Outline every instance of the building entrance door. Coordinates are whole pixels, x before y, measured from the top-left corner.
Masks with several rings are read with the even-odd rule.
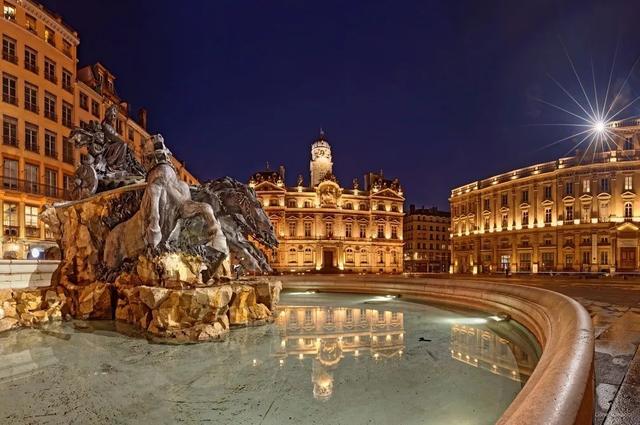
[[[334,254],[333,250],[323,250],[323,264],[322,269],[326,271],[326,270],[330,270],[334,268],[333,262]]]
[[[636,267],[636,247],[620,247],[620,270],[634,270]]]

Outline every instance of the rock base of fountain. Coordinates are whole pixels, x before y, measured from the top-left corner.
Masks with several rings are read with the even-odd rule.
[[[0,332],[21,327],[32,327],[39,326],[62,320],[63,315],[62,310],[66,303],[66,297],[52,288],[39,288],[37,289],[24,289],[16,290],[6,289],[0,290]]]

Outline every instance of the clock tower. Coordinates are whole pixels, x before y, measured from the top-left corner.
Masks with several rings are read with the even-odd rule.
[[[327,173],[332,173],[332,167],[333,165],[330,145],[326,140],[324,133],[321,128],[319,138],[312,144],[311,151],[310,171],[311,185],[313,188],[319,184]]]

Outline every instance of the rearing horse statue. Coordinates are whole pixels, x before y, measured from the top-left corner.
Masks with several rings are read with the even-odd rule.
[[[117,225],[109,234],[105,242],[104,261],[109,269],[117,269],[126,258],[133,259],[148,249],[165,248],[170,237],[180,231],[179,220],[201,216],[204,220],[207,246],[222,254],[225,258],[230,253],[219,222],[215,217],[212,207],[208,203],[192,201],[189,186],[178,178],[176,171],[171,161],[171,154],[165,146],[161,135],[154,135],[153,140],[153,152],[150,156],[151,167],[146,176],[147,185],[143,195],[140,208],[131,219]]]

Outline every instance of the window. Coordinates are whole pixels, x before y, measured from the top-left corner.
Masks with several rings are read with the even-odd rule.
[[[64,174],[63,175],[63,190],[64,188],[66,194],[68,194],[71,192],[74,180],[74,177],[70,175]]]
[[[624,190],[627,191],[632,191],[633,189],[633,176],[629,175],[624,177]]]
[[[312,263],[312,252],[311,248],[305,248],[304,250],[304,254],[303,261],[306,263]]]
[[[591,252],[589,251],[583,251],[582,254],[582,264],[584,265],[591,264]]]
[[[69,138],[63,137],[63,161],[69,164],[74,164],[73,147],[73,142],[68,139]]]
[[[97,101],[93,100],[91,102],[91,111],[92,115],[98,118],[100,117],[99,104]]]
[[[507,229],[508,225],[508,215],[507,213],[503,213],[502,216],[501,225],[502,229]]]
[[[3,6],[4,18],[11,21],[15,21],[16,17],[16,10],[15,6],[12,5],[5,2]]]
[[[312,223],[310,222],[304,222],[304,236],[307,237],[311,237],[311,227]]]
[[[552,208],[548,207],[546,209],[545,207],[544,219],[544,223],[547,224],[551,224],[552,220]]]
[[[72,120],[72,105],[68,103],[63,101],[62,104],[62,124],[66,127],[71,128],[73,127]]]
[[[39,166],[27,163],[25,165],[25,179],[26,183],[25,186],[25,190],[30,193],[38,193],[39,173]]]
[[[17,119],[4,115],[3,118],[3,135],[2,133],[3,140],[3,144],[18,147],[17,130]]]
[[[590,193],[590,179],[583,179],[582,182],[582,189],[583,193]]]
[[[37,52],[29,47],[25,47],[24,64],[25,69],[26,69],[37,74],[39,71],[37,64]]]
[[[48,58],[45,58],[44,65],[44,74],[45,78],[53,83],[57,83],[56,70],[56,66],[55,62]]]
[[[24,214],[25,232],[27,237],[39,237],[39,226],[38,213],[39,215],[38,207],[35,206],[25,205]]]
[[[490,229],[490,218],[491,217],[488,216],[484,217],[484,229],[485,231],[489,231]]]
[[[57,158],[56,141],[56,134],[50,131],[46,130],[44,135],[45,147],[45,155],[53,158]]]
[[[521,253],[520,256],[520,270],[523,271],[530,271],[531,269],[531,253]]]
[[[345,226],[345,237],[350,238],[352,237],[352,223],[346,223]]]
[[[600,264],[603,265],[607,265],[609,264],[608,257],[608,251],[602,251],[600,254]]]
[[[565,207],[565,221],[571,221],[574,219],[573,216],[573,206],[571,205],[569,205]]]
[[[297,203],[295,199],[291,199],[287,201],[287,206],[290,208],[295,208],[297,207]]]
[[[549,185],[545,186],[544,187],[544,199],[547,200],[551,200],[552,198],[552,187]]]
[[[353,249],[349,248],[348,247],[345,251],[345,262],[348,263],[354,263],[355,258],[354,251]],[[347,314],[350,311],[352,310],[347,310]]]
[[[600,190],[601,192],[608,193],[610,189],[609,180],[608,178],[602,178],[600,181]]]
[[[632,218],[633,216],[633,207],[632,202],[626,202],[624,205],[624,217],[627,218]]]
[[[542,270],[548,271],[553,269],[555,260],[554,255],[554,253],[550,252],[543,252],[542,255]]]
[[[385,209],[385,205],[382,203],[378,203],[377,206],[377,210],[380,211],[384,211]]]
[[[397,265],[398,263],[398,255],[396,251],[392,251],[391,254],[391,262],[393,265]]]
[[[44,113],[45,117],[55,121],[57,120],[56,109],[56,104],[57,100],[55,95],[51,94],[52,93],[45,92],[44,103]]]
[[[34,125],[29,123],[25,123],[25,149],[34,152],[39,152],[38,139],[38,127]]]
[[[361,238],[365,238],[367,237],[366,230],[366,225],[364,224],[360,224],[359,229],[359,237]]]
[[[304,208],[312,208],[312,202],[308,200],[305,200],[304,203]]]
[[[528,226],[529,222],[529,215],[527,210],[523,211],[522,212],[521,222],[522,226]]]
[[[3,206],[3,219],[4,231],[6,236],[10,236],[17,237],[19,229],[18,218],[18,204],[4,201]]]
[[[522,203],[528,203],[529,201],[529,191],[527,190],[523,190],[522,193]]]
[[[565,183],[565,196],[568,196],[573,195],[573,182],[569,182],[571,181]]]
[[[25,82],[24,91],[24,108],[32,112],[38,113],[38,88],[35,86]]]
[[[485,211],[489,211],[490,209],[490,198],[489,200],[488,198],[483,200],[484,208]]]
[[[128,140],[130,141],[134,141],[134,132],[133,128],[129,127],[127,128]]]
[[[31,15],[27,14],[26,13],[25,20],[25,26],[27,30],[33,33],[37,33],[36,26],[36,18]]]
[[[378,224],[377,227],[377,237],[380,238],[384,238],[384,224]]]
[[[501,206],[505,207],[508,206],[508,195],[507,193],[503,193],[501,196]]]
[[[9,74],[3,73],[2,76],[2,98],[3,102],[9,103],[17,106],[17,92],[16,88],[17,84],[17,79]]]
[[[582,208],[581,221],[584,223],[588,223],[591,219],[591,209],[590,205],[586,204],[587,205],[583,205]]]
[[[44,36],[45,41],[50,44],[50,45],[55,46],[55,32],[48,27],[45,27]]]
[[[123,134],[123,128],[122,121],[120,119],[116,119],[116,130],[118,134]]]
[[[87,111],[88,111],[88,96],[84,93],[81,92],[79,95],[79,103],[81,108]]]
[[[289,235],[291,237],[295,237],[296,235],[296,230],[297,224],[295,221],[291,221],[288,223]]]
[[[368,262],[368,255],[366,250],[364,249],[363,248],[360,252],[360,263],[363,264],[367,264]]]
[[[63,45],[63,49],[62,47],[63,53],[69,57],[71,57],[72,54],[71,49],[71,43],[70,43],[66,40],[62,39]]]
[[[3,35],[2,42],[2,59],[8,61],[16,65],[18,61],[16,54],[16,40],[9,37]]]
[[[633,141],[631,137],[626,137],[624,140],[624,144],[623,149],[626,150],[632,150],[633,148]]]
[[[57,197],[57,171],[46,168],[45,171],[45,194],[48,196]]]
[[[69,70],[63,69],[62,74],[62,87],[67,91],[72,92],[72,74]]]
[[[394,225],[392,225],[391,228],[391,238],[393,239],[397,239],[398,237],[398,231],[397,233],[398,227]]]
[[[366,204],[362,203],[360,203],[359,206],[359,210],[361,210],[362,211],[367,209]]]
[[[3,166],[3,184],[4,188],[16,190],[18,186],[18,161],[10,159],[4,159]]]
[[[380,251],[377,251],[377,257],[379,265],[384,263],[384,252],[382,250],[378,250]]]
[[[325,236],[328,238],[332,238],[333,236],[333,223],[329,222],[325,223]]]
[[[609,206],[608,202],[602,202],[599,209],[600,216],[600,220],[603,222],[608,222],[609,220]]]

